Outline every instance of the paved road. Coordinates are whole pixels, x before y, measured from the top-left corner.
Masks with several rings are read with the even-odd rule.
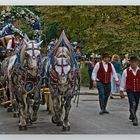
[[[43,106],[40,108],[38,121],[31,126],[29,127],[27,131],[19,131],[18,128],[17,123],[18,125],[18,119],[14,118],[12,118],[12,113],[8,113],[1,105],[0,110],[0,134],[140,134],[140,124],[136,127],[137,126],[132,126],[132,122],[128,121],[128,112],[127,105],[128,107],[127,98],[123,99],[121,99],[117,96],[116,95],[115,99],[109,101],[108,109],[110,112],[110,114],[108,114],[101,116],[98,113],[99,109],[98,102],[98,96],[94,95],[82,95],[81,94],[80,99],[79,107],[77,109],[75,104],[72,105],[71,114],[70,112],[71,131],[69,132],[61,132],[62,128],[51,123],[51,115],[48,115],[48,112],[45,111],[45,107]],[[140,121],[140,112],[138,112],[138,117]]]

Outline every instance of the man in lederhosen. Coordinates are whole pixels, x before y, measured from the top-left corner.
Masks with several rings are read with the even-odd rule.
[[[101,110],[99,114],[101,115],[105,114],[109,114],[109,113],[106,109],[107,104],[111,89],[111,77],[112,75],[115,79],[116,83],[116,85],[119,85],[119,82],[117,74],[114,67],[110,62],[110,55],[108,53],[104,53],[102,56],[102,61],[97,63],[96,64],[93,70],[92,74],[92,78],[94,87],[96,87],[96,85],[99,93],[99,100],[100,108]]]
[[[138,120],[136,114],[138,107],[140,96],[140,68],[138,67],[139,61],[139,59],[135,56],[131,56],[129,62],[130,62],[130,66],[124,70],[123,74],[122,75],[121,86],[121,90],[124,91],[126,90],[128,98],[129,104],[129,109],[130,113],[129,120],[131,120],[132,121],[134,126],[137,126],[138,124]]]

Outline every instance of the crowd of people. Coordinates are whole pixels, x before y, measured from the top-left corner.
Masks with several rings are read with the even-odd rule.
[[[123,70],[127,68],[128,66],[129,68],[130,63],[129,61],[128,54],[125,55],[124,59],[121,59],[119,55],[115,54],[113,56],[112,54],[112,58],[110,55],[110,61],[113,65],[117,74],[117,75],[119,79],[119,81],[121,81],[121,77]],[[94,58],[89,58],[87,62],[88,66],[88,70],[89,80],[90,78],[89,83],[89,89],[93,89],[94,88],[93,86],[92,77],[91,79],[92,72],[94,68],[96,63],[102,61],[101,57],[96,57]],[[124,94],[121,90],[120,92],[120,86],[116,86],[114,77],[112,75],[111,80],[111,86],[110,99],[114,99],[113,95],[116,93],[119,93],[121,98],[125,98]]]
[[[115,54],[111,57],[108,53],[103,53],[100,59],[93,59],[89,61],[88,62],[88,71],[90,80],[89,89],[91,89],[94,87],[96,87],[98,91],[99,95],[99,100],[100,110],[102,110],[98,113],[101,115],[105,114],[109,114],[109,112],[107,109],[107,105],[109,97],[113,100],[113,94],[118,92],[121,98],[125,98],[124,92],[126,92],[128,97],[129,109],[130,113],[129,120],[131,120],[132,121],[134,126],[138,126],[138,121],[136,113],[137,113],[138,106],[140,97],[140,69],[138,65],[139,65],[139,57],[135,56],[128,57],[128,53],[122,61],[121,60],[119,56]]]

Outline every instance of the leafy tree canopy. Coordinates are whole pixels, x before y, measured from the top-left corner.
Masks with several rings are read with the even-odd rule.
[[[112,54],[117,53],[117,54],[132,53],[138,53],[137,49],[138,51],[140,44],[140,6],[131,7],[133,6],[31,6],[27,7],[39,16],[42,22],[42,31],[43,37],[48,44],[52,38],[58,38],[62,30],[64,29],[70,41],[77,41],[80,47],[84,53],[89,54],[93,52],[102,53],[100,52],[107,51]],[[23,29],[31,34],[29,28],[23,21],[19,26]],[[0,10],[2,10],[6,7],[0,7]]]

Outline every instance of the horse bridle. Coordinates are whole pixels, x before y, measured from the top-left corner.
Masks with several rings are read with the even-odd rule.
[[[34,46],[34,42],[30,42],[32,43],[32,48],[26,48],[25,50],[26,52],[30,50],[32,50],[33,55],[31,56],[34,57],[35,57],[35,55],[34,51],[37,50],[39,51],[40,49],[39,48],[35,48]]]
[[[34,42],[32,40],[31,44],[32,42],[32,48],[26,48],[25,51],[26,52],[31,50],[33,55],[32,56],[33,59],[35,59],[36,55],[35,57],[35,52],[34,51],[36,50],[40,51],[40,49],[39,48],[35,48],[34,46]],[[34,70],[29,68],[28,68],[28,70]]]

